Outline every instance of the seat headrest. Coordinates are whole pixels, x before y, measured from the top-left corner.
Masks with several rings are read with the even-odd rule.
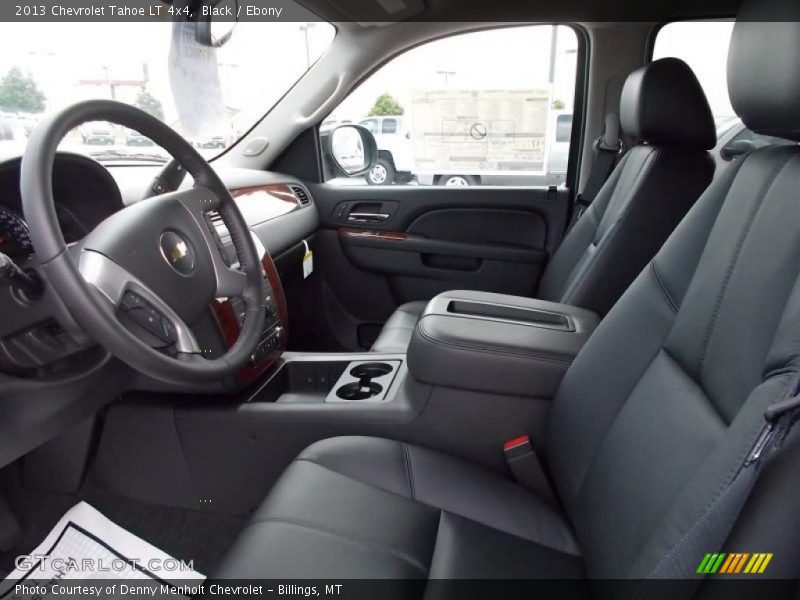
[[[800,0],[746,0],[741,6],[734,29],[729,50],[727,68],[729,96],[734,109],[748,128],[758,133],[800,141]]]
[[[689,146],[707,149],[713,148],[716,142],[715,124],[707,99],[694,73],[686,63],[676,58],[664,58],[650,63],[632,72],[625,82],[621,96],[620,117],[622,128],[628,136],[653,144]]]

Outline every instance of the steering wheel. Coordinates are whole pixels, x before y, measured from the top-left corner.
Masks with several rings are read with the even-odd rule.
[[[237,372],[247,361],[258,344],[265,318],[267,293],[257,243],[227,188],[205,159],[188,142],[161,121],[134,107],[114,101],[94,100],[78,103],[45,118],[31,134],[21,165],[22,208],[29,226],[31,240],[48,282],[86,333],[120,360],[147,375],[176,385],[218,381]],[[70,130],[88,121],[108,121],[136,130],[162,147],[193,176],[195,187],[146,199],[121,210],[104,220],[76,246],[68,250],[56,215],[52,186],[53,163],[59,143]],[[215,297],[238,297],[244,299],[244,318],[237,342],[222,356],[209,360],[204,354],[188,324],[194,323]],[[228,228],[241,269],[230,268],[221,252],[222,248],[208,213],[216,210]]]

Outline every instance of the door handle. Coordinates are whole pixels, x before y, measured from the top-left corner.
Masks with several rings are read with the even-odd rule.
[[[352,212],[350,212],[347,219],[349,222],[360,223],[381,223],[387,221],[391,215],[384,213]]]

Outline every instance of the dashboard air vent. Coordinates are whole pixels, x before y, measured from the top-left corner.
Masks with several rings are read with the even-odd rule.
[[[292,189],[294,193],[301,205],[306,205],[310,203],[310,198],[308,194],[302,187],[296,186],[292,186],[291,190]]]

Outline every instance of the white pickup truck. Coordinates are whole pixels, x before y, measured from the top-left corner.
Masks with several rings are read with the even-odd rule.
[[[379,150],[379,160],[375,167],[365,178],[370,185],[379,185],[407,183],[415,179],[422,185],[468,186],[476,185],[559,185],[565,180],[572,123],[572,111],[550,109],[550,93],[545,89],[523,90],[447,90],[415,92],[411,116],[371,116],[358,122],[374,134]]]

